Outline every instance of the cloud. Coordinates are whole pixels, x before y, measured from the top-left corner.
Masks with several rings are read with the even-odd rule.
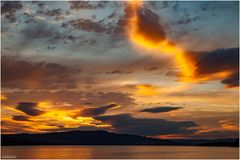
[[[135,35],[141,35],[142,39],[146,39],[152,43],[157,43],[162,41],[166,39],[166,34],[165,29],[160,20],[159,16],[146,7],[138,6],[140,4],[138,4],[131,3],[127,5],[125,9],[125,15],[123,20],[124,20],[128,22],[123,24],[127,26],[126,30],[129,31],[130,28],[135,28],[131,31],[129,32],[134,32]]]
[[[107,104],[112,103],[120,105],[123,107],[126,107],[131,106],[136,104],[135,101],[135,99],[129,96],[131,95],[119,92],[99,92],[95,93],[93,92],[89,92],[85,94],[86,100],[85,102],[90,102],[92,105],[97,106],[101,105],[103,106]]]
[[[46,14],[44,18],[42,15],[40,16],[36,15],[38,16],[30,17],[32,18],[25,21],[29,23],[30,21],[35,22],[27,25],[18,33],[25,37],[22,39],[24,40],[17,48],[19,49],[18,52],[22,49],[28,48],[30,46],[35,43],[40,43],[45,46],[55,45],[55,47],[60,45],[59,44],[75,43],[74,42],[78,39],[82,39],[81,35],[75,35],[77,34],[72,35],[71,32],[74,30],[71,28],[67,30],[63,27],[68,27],[68,23],[66,22],[55,24],[45,20],[36,20],[36,18],[39,19],[45,19],[46,16],[47,17],[55,17],[55,20],[62,20],[66,14],[62,10],[56,9],[52,10],[44,11],[44,12],[40,14]],[[42,42],[38,40],[40,40],[45,40]]]
[[[78,19],[70,21],[67,23],[65,24],[69,24],[74,28],[80,30],[82,30],[90,32],[102,33],[105,32],[106,28],[100,23],[102,22],[95,22],[89,19],[84,19],[80,18],[82,19]]]
[[[80,113],[81,116],[94,116],[103,114],[108,110],[117,106],[119,105],[116,104],[110,104],[102,107],[96,108],[90,108],[82,110]]]
[[[133,72],[129,71],[125,71],[118,69],[116,70],[114,70],[110,72],[105,73],[107,74],[129,74]]]
[[[117,114],[119,115],[101,116],[95,116],[94,119],[99,120],[105,123],[111,124],[114,131],[121,133],[135,134],[139,135],[150,136],[162,135],[167,134],[188,134],[193,133],[197,131],[197,129],[190,129],[191,127],[195,127],[199,126],[194,122],[190,121],[183,121],[177,122],[173,121],[169,121],[162,119],[142,118],[137,118],[133,117],[129,114]]]
[[[1,123],[1,132],[4,133],[14,133],[12,134],[21,133],[32,132],[32,127],[26,123],[18,123],[8,120],[2,120]]]
[[[150,10],[146,8],[140,8],[137,12],[138,21],[137,23],[138,29],[137,27],[137,32],[141,34],[141,35],[147,39],[152,40],[150,41],[157,42],[162,41],[166,39],[166,36],[165,29],[161,23],[158,15],[154,13]]]
[[[160,94],[160,88],[158,86],[147,84],[141,84],[137,85],[127,85],[130,87],[134,87],[136,90],[136,94],[140,96],[155,96]]]
[[[82,1],[69,1],[70,5],[70,8],[73,9],[77,10],[82,9],[95,9],[104,8],[106,4],[107,3],[109,2],[103,1],[96,2]]]
[[[235,73],[234,73],[230,75],[230,76],[223,80],[221,82],[226,85],[226,86],[230,88],[239,86],[239,72]]]
[[[228,87],[232,87],[239,86],[239,48],[233,48],[229,49],[221,49],[210,52],[205,53],[197,55],[195,58],[196,64],[195,62],[196,67],[195,74],[196,77],[210,79],[210,80],[216,78],[221,78],[222,80],[221,82],[227,86]]]
[[[104,127],[100,126],[102,127],[98,126],[100,127],[95,126],[91,126],[85,125],[87,126],[81,126],[72,128],[68,128],[63,126],[58,126],[60,128],[54,129],[50,128],[42,129],[42,131],[55,132],[63,131],[65,132],[70,131],[74,131],[78,130],[83,131],[92,131],[103,130],[107,130],[110,128],[105,126]],[[58,125],[54,125],[56,126]]]
[[[57,9],[48,10],[45,14],[48,16],[52,16],[55,17],[56,20],[63,19],[64,19],[64,14],[66,14],[62,11],[63,10],[59,8]]]
[[[237,131],[220,130],[212,130],[214,131],[204,132],[203,132],[192,135],[192,138],[196,138],[209,139],[219,139],[226,138],[224,139],[229,138],[239,138],[239,132]]]
[[[14,57],[10,56],[2,56],[1,72],[2,74],[2,87],[7,88],[33,88],[37,89],[38,88],[42,89],[46,88],[50,89],[51,88],[57,88],[63,86],[68,87],[66,88],[71,88],[75,87],[75,81],[73,77],[72,78],[73,74],[77,74],[80,70],[76,68],[55,63],[37,62],[29,62],[25,60],[22,60],[19,58]]]
[[[36,90],[32,89],[34,90],[27,90],[29,91],[24,90],[18,91],[5,91],[4,94],[8,97],[8,101],[3,101],[4,105],[8,105],[9,106],[14,105],[19,102],[17,101],[20,99],[25,102],[40,102],[45,101],[54,103],[56,105],[53,107],[58,107],[62,109],[85,109],[90,106],[93,107],[106,106],[106,104],[117,104],[123,107],[120,108],[129,108],[135,105],[136,105],[135,99],[133,98],[128,94],[123,93],[119,92],[98,92],[71,90],[56,90],[58,91],[44,89],[40,90]],[[63,105],[67,103],[71,105],[71,107]]]
[[[183,108],[181,107],[156,107],[152,108],[149,108],[141,110],[141,112],[144,112],[157,113],[167,112],[177,110]]]
[[[16,109],[17,109],[27,114],[28,115],[32,116],[36,116],[40,115],[44,113],[44,111],[37,109],[37,107],[38,103],[28,102],[19,102],[17,106],[16,105]]]
[[[16,121],[30,121],[28,116],[20,115],[15,115],[17,116],[13,116],[12,119]]]
[[[21,2],[13,1],[14,2],[8,1],[4,1],[6,2],[1,2],[3,3],[1,7],[1,12],[3,16],[4,14],[5,18],[7,18],[10,22],[14,22],[16,21],[15,12],[17,12],[17,10],[22,9],[23,6],[22,6]]]
[[[21,31],[22,34],[28,39],[34,40],[35,39],[51,39],[55,37],[60,37],[61,35],[61,34],[54,25],[49,24],[45,22],[40,22],[42,21],[35,23],[34,23],[31,25],[30,25]]]
[[[185,25],[190,23],[194,21],[197,21],[201,19],[199,16],[194,16],[196,17],[191,18],[188,16],[186,17],[184,17],[184,18],[177,21],[178,22],[172,23],[175,25]]]

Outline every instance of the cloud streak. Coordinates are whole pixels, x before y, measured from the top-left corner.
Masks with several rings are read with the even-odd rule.
[[[168,112],[180,109],[183,107],[155,107],[153,108],[149,108],[141,110],[140,112],[146,112],[155,113],[159,113]]]
[[[16,109],[17,109],[21,111],[30,116],[38,116],[44,113],[44,111],[38,109],[37,107],[38,103],[28,102],[19,102],[17,106],[16,105]],[[20,119],[22,118],[23,120],[23,117],[20,118],[20,117],[15,117],[15,119],[18,118],[17,119],[21,118]]]
[[[195,58],[196,62],[196,65],[195,76],[199,78],[200,79],[207,80],[222,79],[222,83],[226,85],[228,87],[234,87],[239,86],[239,48],[231,48],[229,49],[222,49],[197,55]]]
[[[194,122],[190,121],[180,121],[180,122],[164,120],[164,119],[143,118],[137,118],[133,117],[129,114],[117,114],[119,115],[101,116],[95,116],[94,119],[99,120],[105,123],[111,124],[115,132],[116,131],[122,133],[135,134],[139,135],[152,136],[175,133],[176,134],[188,134],[193,133],[197,131],[197,129],[190,129],[190,128],[199,126]]]
[[[82,110],[80,113],[81,116],[95,116],[103,114],[108,110],[118,106],[117,104],[110,104],[102,107],[96,108],[90,108]]]

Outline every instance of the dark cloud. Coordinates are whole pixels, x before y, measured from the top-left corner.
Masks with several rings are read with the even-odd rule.
[[[48,16],[52,16],[55,17],[56,20],[63,19],[64,19],[64,11],[63,13],[62,9],[59,8],[59,9],[48,10],[45,14]]]
[[[32,116],[36,116],[40,115],[44,113],[44,111],[37,109],[37,105],[38,105],[37,103],[29,102],[19,102],[17,106],[16,105],[16,109],[17,109],[27,114],[28,115]]]
[[[119,16],[117,21],[107,22],[105,18],[99,21],[94,21],[91,19],[85,19],[81,18],[67,22],[64,22],[62,26],[65,27],[69,26],[69,25],[79,30],[84,30],[90,32],[103,33],[116,35],[121,36],[121,35],[125,35],[127,29],[129,28],[126,28],[129,18],[133,13],[133,12],[132,8],[128,5],[126,3],[126,7],[124,11],[125,12],[123,16]],[[136,30],[146,37],[149,38],[154,41],[157,41],[165,39],[165,30],[162,24],[160,23],[159,16],[147,8],[140,8],[137,13],[138,19],[138,25],[140,27]],[[80,3],[78,2],[74,2],[72,3],[80,4],[80,6],[84,8],[88,8],[89,3],[87,2]],[[114,15],[116,14],[114,12],[109,15],[108,19],[116,19]]]
[[[152,71],[159,70],[159,67],[151,67],[147,68],[148,71]]]
[[[15,115],[17,116],[13,116],[12,119],[18,121],[30,121],[28,116],[20,115]]]
[[[178,72],[173,70],[169,70],[168,73],[167,71],[165,75],[171,77],[175,77],[179,76],[179,73]]]
[[[224,71],[231,72],[231,75],[222,80],[222,83],[226,85],[227,87],[231,87],[238,86],[239,84],[239,48],[232,48],[230,49],[222,49],[207,53],[198,55],[196,58],[196,65],[197,69],[195,70],[195,74],[197,77],[201,77],[210,76],[215,73],[223,72]]]
[[[80,72],[79,71],[79,69],[55,63],[38,62],[38,63],[29,62],[15,57],[7,56],[2,56],[1,63],[2,82],[2,86],[6,88],[32,88],[30,87],[37,88],[55,88],[62,85],[69,86],[71,89],[75,83],[73,77],[70,76],[74,73]]]
[[[116,70],[114,70],[110,72],[107,72],[107,74],[129,74],[133,72],[129,71],[125,71],[118,69]]]
[[[176,25],[183,25],[188,24],[194,21],[196,21],[202,19],[198,16],[191,18],[189,17],[185,17],[180,20],[179,20],[176,22],[172,24]]]
[[[57,20],[64,20],[65,18],[65,16],[69,15],[71,12],[68,10],[64,11],[63,9],[59,8],[46,10],[46,7],[44,7],[40,6],[39,9],[38,11],[37,9],[36,15],[46,15],[48,17],[54,17],[56,21]]]
[[[80,9],[93,9],[104,8],[107,2],[107,1],[92,2],[90,1],[91,2],[87,1],[69,1],[70,5],[70,8],[73,9],[79,10]]]
[[[127,19],[127,15],[123,16],[125,17],[119,17],[121,18],[117,21],[115,26],[112,26],[112,28],[108,28],[108,32],[111,33],[113,33],[115,35],[123,35],[126,31],[126,26],[128,22]]]
[[[138,18],[138,22],[137,27],[138,25],[137,32],[138,32],[145,37],[150,40],[154,42],[158,42],[166,39],[166,36],[165,29],[161,23],[159,19],[159,16],[150,10],[146,8],[140,8],[137,13]]]
[[[221,82],[227,86],[227,87],[232,88],[230,87],[235,87],[239,86],[239,72],[235,73],[234,73],[230,75],[230,76],[223,80]]]
[[[1,14],[5,16],[5,18],[7,18],[10,22],[14,22],[16,21],[15,12],[23,7],[21,3],[22,2],[14,1],[7,1],[3,2],[0,3],[3,3],[1,7]]]
[[[183,107],[155,107],[153,108],[149,108],[141,110],[141,112],[144,112],[157,113],[167,112],[180,109]]]
[[[82,110],[80,114],[82,115],[80,116],[94,116],[103,114],[108,110],[117,106],[119,105],[116,104],[110,104],[102,107],[94,108],[90,108]]]
[[[66,44],[71,42],[75,42],[77,39],[81,39],[83,37],[73,35],[68,31],[63,30],[61,29],[68,26],[68,23],[63,22],[62,26],[60,25],[56,25],[47,23],[46,21],[40,21],[33,23],[24,28],[20,33],[25,37],[24,39],[24,43],[21,43],[21,45],[17,47],[19,51],[21,48],[25,48],[29,45],[35,42],[39,44],[39,40],[44,40],[47,46],[48,45],[59,45],[59,43]],[[58,14],[54,12],[59,12],[56,10],[52,10],[45,13],[43,14],[53,14],[51,15]],[[64,15],[55,15],[55,19],[59,20],[59,19],[64,17]],[[35,20],[33,19],[33,21],[37,21]],[[26,21],[30,22],[29,20]]]
[[[102,130],[106,130],[110,129],[108,127],[104,127],[90,126],[82,126],[71,128],[66,127],[64,126],[60,126],[56,124],[57,125],[53,125],[51,126],[56,126],[60,128],[54,129],[50,128],[42,129],[42,131],[54,132],[65,131],[63,132],[70,131],[74,131],[78,130],[83,131],[93,131]]]
[[[28,39],[32,39],[30,40],[37,39],[48,39],[61,36],[61,35],[58,29],[52,25],[47,24],[44,22],[37,22],[39,23],[34,23],[30,26],[21,31],[24,36]]]
[[[75,20],[69,21],[68,24],[75,28],[75,29],[88,31],[89,32],[94,32],[101,33],[105,32],[106,28],[100,23],[102,22],[95,22],[89,19],[77,19]]]
[[[131,95],[119,92],[101,92],[93,93],[95,92],[90,92],[85,94],[86,100],[86,102],[90,102],[93,104],[91,105],[99,106],[103,106],[107,104],[112,103],[120,105],[123,107],[126,107],[131,106],[136,104],[135,101],[135,99],[129,96]]]
[[[135,118],[128,114],[118,114],[120,115],[102,116],[95,116],[94,118],[101,121],[105,123],[111,124],[114,131],[121,133],[135,134],[139,135],[152,136],[168,134],[188,134],[193,133],[197,131],[196,129],[190,129],[191,127],[195,127],[199,126],[194,122],[190,121],[180,121],[182,122],[169,121],[162,119],[142,118]]]
[[[66,108],[67,109],[83,109],[83,108],[79,106],[85,106],[86,109],[88,106],[95,107],[104,106],[107,104],[117,104],[125,108],[128,107],[136,105],[135,100],[134,98],[130,97],[130,95],[124,93],[118,92],[92,92],[68,90],[59,90],[55,91],[51,90],[52,91],[41,89],[43,90],[35,90],[23,91],[25,90],[9,92],[5,91],[4,94],[8,97],[9,101],[3,101],[4,105],[14,105],[19,102],[17,100],[21,99],[21,101],[32,102],[30,101],[39,102],[43,100],[57,103],[56,107],[60,107],[62,109]],[[60,104],[64,104],[65,103],[72,105],[73,106],[65,106]]]

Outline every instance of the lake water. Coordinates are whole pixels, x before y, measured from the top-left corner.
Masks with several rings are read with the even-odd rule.
[[[160,159],[204,159],[202,158],[211,159],[211,158],[218,159],[237,159],[239,155],[237,147],[222,147],[184,146],[3,146],[1,154],[2,158],[18,158],[22,159],[33,158],[41,159],[46,158],[51,159],[55,158],[60,159],[68,158],[79,159],[94,159],[98,158],[103,159],[153,159],[151,158]]]

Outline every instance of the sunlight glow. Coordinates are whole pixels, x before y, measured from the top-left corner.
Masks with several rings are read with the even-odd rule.
[[[146,37],[142,33],[138,32],[138,25],[139,17],[137,16],[137,12],[139,8],[142,4],[142,2],[138,1],[134,1],[133,3],[131,0],[130,6],[133,12],[131,17],[129,18],[128,25],[129,32],[128,33],[130,39],[133,43],[138,45],[146,49],[157,51],[159,52],[157,53],[165,53],[174,55],[175,57],[176,62],[181,70],[181,76],[183,81],[192,81],[193,79],[195,67],[193,63],[190,59],[186,57],[186,53],[180,48],[170,43],[167,39],[163,40],[155,41]]]

